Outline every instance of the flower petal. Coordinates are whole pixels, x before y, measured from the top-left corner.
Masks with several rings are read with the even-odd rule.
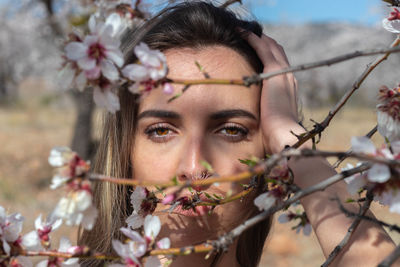
[[[376,153],[376,149],[374,144],[373,143],[368,137],[362,136],[360,137],[352,137],[351,142],[352,150],[357,153],[375,154]]]
[[[142,226],[144,222],[144,218],[135,211],[133,211],[133,212],[126,220],[127,225],[133,229],[137,229],[141,227]]]
[[[146,236],[153,239],[159,234],[161,228],[161,224],[160,220],[157,216],[147,215],[145,218],[144,224],[144,228],[145,236]]]
[[[79,67],[84,70],[91,70],[96,67],[96,60],[86,56],[81,58],[77,61]]]
[[[273,206],[276,202],[277,199],[273,196],[267,192],[260,195],[255,199],[254,198],[254,203],[259,209],[260,210],[267,210]]]
[[[149,79],[149,72],[147,68],[145,66],[137,64],[128,64],[130,65],[126,65],[122,70],[122,72],[123,76],[133,81],[139,82],[144,81]]]
[[[118,67],[122,67],[123,63],[124,65],[124,60],[122,52],[118,49],[107,49],[105,52],[107,58],[113,61]]]
[[[384,20],[383,18],[382,24],[383,28],[390,32],[395,33],[400,33],[400,20],[395,20],[389,21],[386,17]]]
[[[115,81],[118,80],[119,76],[119,73],[116,67],[110,61],[106,60],[102,60],[101,63],[101,70],[104,76],[111,81]]]
[[[93,95],[95,103],[100,107],[106,108],[106,109],[112,113],[114,113],[120,109],[120,105],[118,96],[113,93],[108,89],[104,89],[104,91],[103,91],[99,88],[97,86],[94,90]]]
[[[374,164],[368,172],[368,180],[372,182],[383,183],[389,180],[391,176],[391,174],[390,170],[388,166],[383,164]]]
[[[83,57],[84,57],[87,55],[87,51],[88,47],[84,44],[80,42],[69,42],[65,47],[66,56],[68,59],[76,61]]]
[[[144,266],[147,267],[162,267],[162,265],[159,259],[155,256],[151,256],[149,257],[148,257],[146,261]]]
[[[157,246],[161,249],[169,249],[171,244],[170,239],[167,237],[166,237],[162,239],[157,242]]]

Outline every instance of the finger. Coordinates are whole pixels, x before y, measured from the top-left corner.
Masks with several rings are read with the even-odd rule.
[[[270,37],[264,34],[263,34],[261,38],[265,43],[267,43],[273,54],[280,64],[287,66],[289,65],[289,62],[285,52],[283,48],[277,41]]]
[[[267,63],[271,63],[276,60],[270,48],[270,47],[269,43],[267,39],[262,39],[252,32],[247,31],[244,35],[243,33],[243,37],[250,45],[256,52],[261,61],[262,61],[264,65],[265,67]]]

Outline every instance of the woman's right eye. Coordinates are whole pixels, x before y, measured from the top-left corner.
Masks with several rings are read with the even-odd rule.
[[[157,124],[147,128],[145,131],[145,133],[150,140],[157,142],[165,142],[167,141],[175,135],[175,133],[171,128],[166,125],[162,124]]]

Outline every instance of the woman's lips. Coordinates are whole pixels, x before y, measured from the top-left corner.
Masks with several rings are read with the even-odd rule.
[[[206,206],[202,205],[196,206],[193,208],[185,209],[182,207],[186,204],[180,204],[171,211],[171,213],[174,213],[190,217],[195,217],[207,215],[212,208],[212,206]],[[191,201],[189,200],[193,198],[193,195],[189,194],[185,194],[180,196],[177,200],[181,199],[181,201]],[[211,200],[207,198],[204,194],[201,194],[197,196],[199,198],[201,202],[211,202]]]

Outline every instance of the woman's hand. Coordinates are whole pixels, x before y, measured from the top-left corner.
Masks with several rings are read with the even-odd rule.
[[[280,75],[263,81],[260,105],[261,123],[264,145],[266,152],[271,153],[276,153],[282,150],[285,145],[290,145],[296,142],[296,137],[290,131],[300,133],[304,131],[298,124],[297,93],[296,81],[292,73]],[[273,39],[263,34],[261,38],[251,32],[245,32],[244,37],[255,50],[257,54],[264,66],[264,73],[276,71],[289,67],[289,64],[283,48]]]

